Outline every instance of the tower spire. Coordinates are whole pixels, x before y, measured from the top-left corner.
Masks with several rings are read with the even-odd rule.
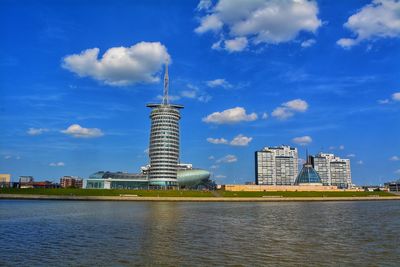
[[[167,105],[169,104],[169,99],[168,94],[169,84],[168,67],[168,59],[165,64],[165,68],[164,83],[164,92],[163,97],[162,104]]]

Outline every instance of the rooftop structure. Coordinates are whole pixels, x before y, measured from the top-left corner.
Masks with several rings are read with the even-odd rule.
[[[151,127],[149,151],[150,162],[149,177],[150,186],[163,187],[177,187],[177,167],[179,160],[179,152],[180,148],[179,135],[179,130],[180,110],[184,107],[181,105],[170,104],[168,95],[169,87],[168,65],[166,63],[164,81],[164,94],[161,104],[149,104],[146,106],[152,109],[150,116],[151,120]]]
[[[319,175],[312,166],[310,158],[307,152],[307,160],[305,164],[303,164],[303,167],[296,179],[295,184],[296,185],[322,185],[322,183],[321,179]]]

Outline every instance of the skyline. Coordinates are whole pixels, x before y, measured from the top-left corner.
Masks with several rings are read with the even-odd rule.
[[[148,162],[147,148],[149,143],[150,121],[146,103],[161,102],[163,65],[167,59],[170,63],[170,102],[184,104],[181,123],[181,161],[212,171],[217,183],[254,181],[254,152],[264,147],[286,144],[299,148],[300,158],[304,159],[306,147],[312,154],[325,152],[351,159],[353,182],[357,184],[375,184],[400,178],[400,84],[398,80],[400,72],[400,1],[358,1],[336,4],[320,1],[185,1],[133,3],[126,1],[101,2],[96,3],[73,1],[58,2],[2,1],[0,11],[4,26],[0,31],[5,38],[1,45],[0,114],[3,130],[0,134],[0,170],[13,176],[26,175],[57,180],[65,174],[85,177],[99,170],[136,172]]]

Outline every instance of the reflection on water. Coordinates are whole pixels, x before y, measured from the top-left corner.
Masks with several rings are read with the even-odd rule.
[[[161,266],[191,266],[224,265],[259,266],[271,265],[288,266],[298,265],[317,266],[359,265],[368,266],[397,266],[400,261],[400,202],[393,201],[371,202],[269,203],[221,203],[113,202],[31,201],[2,201],[0,203],[0,266],[63,265],[80,265]]]

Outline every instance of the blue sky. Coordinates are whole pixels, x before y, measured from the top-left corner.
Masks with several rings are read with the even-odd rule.
[[[363,1],[283,1],[267,0],[245,1],[36,1],[6,1],[0,3],[1,33],[0,52],[0,120],[2,127],[0,134],[0,173],[11,173],[15,181],[19,175],[32,175],[38,180],[57,180],[65,174],[85,177],[98,170],[137,172],[149,160],[146,152],[150,127],[149,110],[145,103],[158,102],[162,89],[163,62],[170,60],[170,91],[172,102],[183,104],[181,127],[181,161],[193,163],[197,167],[211,170],[218,183],[254,181],[254,152],[262,147],[285,144],[297,146],[303,159],[306,147],[313,154],[322,151],[351,159],[353,181],[357,184],[377,184],[400,177],[400,2],[391,0]]]

